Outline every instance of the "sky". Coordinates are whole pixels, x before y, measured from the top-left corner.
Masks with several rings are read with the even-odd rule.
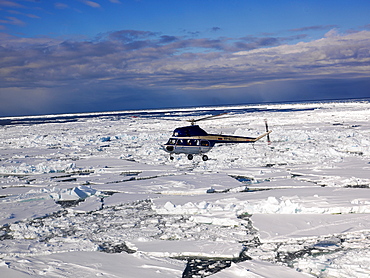
[[[314,100],[358,98],[370,97],[370,1],[356,0],[299,1],[229,0],[160,0],[0,0],[0,117],[12,116],[91,112],[221,105]]]

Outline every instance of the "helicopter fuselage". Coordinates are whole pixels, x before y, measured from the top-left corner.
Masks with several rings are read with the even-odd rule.
[[[175,129],[172,136],[167,143],[163,145],[165,151],[171,154],[188,154],[188,158],[191,159],[193,154],[202,154],[206,153],[211,150],[216,143],[252,143],[269,134],[271,131],[267,132],[256,138],[248,137],[226,135],[216,134],[209,134],[197,125],[190,125],[192,126],[181,127]],[[207,156],[203,156],[203,160],[207,160]]]

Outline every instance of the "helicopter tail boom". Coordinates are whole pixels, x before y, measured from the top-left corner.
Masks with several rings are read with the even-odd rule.
[[[212,141],[216,143],[253,143],[259,140],[264,137],[269,135],[272,131],[269,131],[255,138],[253,137],[232,136],[228,135],[218,135],[208,134],[207,138],[205,139]]]
[[[272,131],[273,130],[269,131],[263,134],[256,138],[255,137],[255,141],[253,142],[255,142],[262,138],[266,136],[268,137],[268,142],[270,142],[270,138],[269,135]]]

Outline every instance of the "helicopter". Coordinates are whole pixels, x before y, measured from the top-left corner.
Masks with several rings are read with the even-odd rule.
[[[214,147],[216,143],[254,143],[267,135],[267,140],[270,144],[270,139],[269,134],[273,131],[269,131],[267,121],[265,121],[266,132],[257,137],[246,137],[229,135],[215,134],[209,134],[198,125],[195,125],[196,122],[207,120],[227,114],[226,112],[221,114],[209,116],[198,119],[185,120],[192,124],[188,126],[176,128],[166,144],[163,145],[163,149],[168,153],[170,153],[170,159],[174,160],[173,154],[186,154],[188,159],[190,160],[194,159],[194,155],[202,155],[202,160],[207,162],[208,157],[205,153],[209,152]]]

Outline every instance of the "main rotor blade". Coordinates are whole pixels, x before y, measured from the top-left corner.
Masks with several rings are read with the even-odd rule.
[[[185,121],[191,122],[193,124],[196,122],[206,120],[208,120],[215,117],[221,116],[229,113],[220,113],[222,114],[214,115],[213,115],[205,117],[199,119],[195,119],[187,120]]]

